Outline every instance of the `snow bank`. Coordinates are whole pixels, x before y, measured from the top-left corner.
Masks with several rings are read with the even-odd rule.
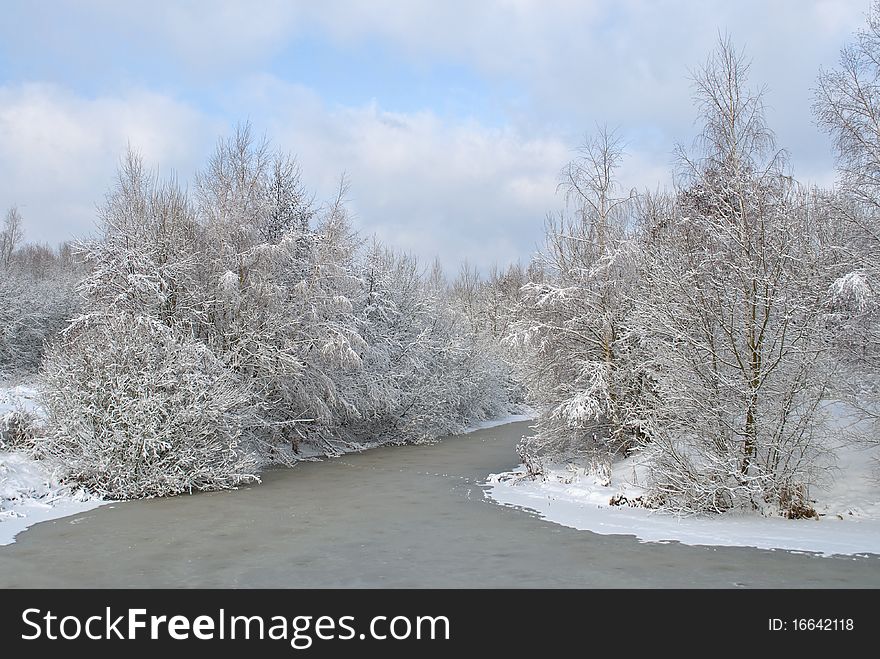
[[[19,452],[0,452],[0,546],[14,542],[16,535],[30,526],[40,522],[76,514],[95,508],[104,503],[80,490],[75,490],[59,482],[57,471],[48,463],[35,460]],[[15,411],[26,411],[36,414],[40,414],[36,393],[32,387],[22,385],[6,386],[0,385],[0,418]]]
[[[644,542],[678,542],[689,545],[738,546],[799,551],[830,555],[880,554],[880,487],[875,480],[876,458],[880,452],[878,447],[851,446],[839,449],[838,471],[834,482],[828,486],[812,488],[811,496],[820,515],[820,520],[795,520],[762,517],[757,514],[727,514],[715,517],[680,517],[642,508],[610,505],[611,498],[621,495],[631,500],[643,494],[645,470],[635,457],[615,464],[610,485],[605,485],[600,479],[583,469],[560,464],[548,466],[544,480],[534,480],[528,477],[522,465],[509,472],[491,475],[486,484],[486,496],[496,503],[537,513],[541,518],[561,525],[605,535],[632,535]]]
[[[33,524],[84,512],[102,505],[103,501],[89,496],[81,490],[73,490],[59,483],[56,474],[43,463],[14,452],[0,452],[0,546],[14,542],[16,535]]]

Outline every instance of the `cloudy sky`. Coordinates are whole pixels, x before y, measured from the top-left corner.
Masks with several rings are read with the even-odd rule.
[[[87,0],[67,2],[4,0],[0,7],[0,210],[17,203],[30,240],[55,242],[93,231],[95,213],[127,142],[139,149],[151,166],[185,180],[203,163],[220,135],[227,135],[237,122],[246,120],[300,160],[306,181],[319,195],[327,195],[343,170],[352,180],[350,203],[360,229],[426,258],[437,254],[449,268],[463,258],[479,266],[528,258],[540,241],[543,217],[561,205],[555,179],[584,134],[600,123],[618,128],[629,144],[621,177],[628,186],[666,185],[675,143],[690,144],[696,131],[688,72],[703,62],[722,31],[753,59],[752,81],[766,86],[770,120],[800,179],[824,183],[833,182],[833,160],[827,138],[818,131],[811,115],[811,91],[819,68],[833,66],[842,47],[863,22],[869,0],[638,1],[634,0],[397,0],[294,2],[170,1],[130,2]]]

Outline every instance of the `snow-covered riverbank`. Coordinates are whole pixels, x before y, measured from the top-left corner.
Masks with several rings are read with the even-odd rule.
[[[611,499],[619,495],[631,500],[643,494],[644,470],[634,458],[615,464],[610,483],[584,470],[562,465],[547,466],[543,480],[526,477],[523,465],[509,472],[491,475],[487,481],[486,496],[499,504],[535,512],[542,518],[561,525],[604,535],[632,535],[645,542],[678,542],[689,545],[737,546],[810,552],[826,555],[880,554],[880,492],[875,473],[878,449],[853,446],[839,450],[836,479],[825,487],[813,487],[811,494],[820,518],[797,520],[761,517],[757,514],[731,514],[715,517],[679,517],[637,507],[610,505]]]
[[[79,490],[60,484],[57,471],[47,462],[35,460],[20,452],[12,451],[0,451],[0,546],[12,543],[18,534],[33,524],[85,512],[105,503]],[[17,411],[39,413],[35,390],[27,385],[6,386],[0,385],[0,425],[10,415]]]
[[[14,542],[17,535],[33,524],[85,512],[105,503],[80,491],[75,491],[59,483],[55,473],[43,463],[14,452],[0,452],[0,546]]]
[[[0,450],[0,546],[14,542],[17,535],[32,525],[41,522],[86,512],[107,502],[60,483],[59,470],[47,462],[33,459],[21,452]],[[17,412],[28,412],[39,416],[41,411],[37,402],[37,392],[32,386],[25,384],[13,384],[0,382],[0,424],[7,415]],[[531,419],[530,415],[512,414],[472,424],[462,432],[468,432]],[[301,454],[300,459],[324,459],[326,455],[317,450]],[[349,446],[347,452],[362,450],[371,446]]]

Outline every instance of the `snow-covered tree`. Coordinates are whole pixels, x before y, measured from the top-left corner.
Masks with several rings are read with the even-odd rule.
[[[829,321],[835,337],[835,347],[847,367],[845,388],[850,401],[862,409],[866,415],[880,421],[877,404],[880,397],[880,266],[880,124],[880,2],[874,2],[865,26],[858,32],[854,41],[842,50],[838,67],[821,72],[818,80],[814,110],[820,124],[834,140],[840,178],[840,188],[823,199],[826,213],[841,222],[841,258],[835,271],[836,278],[828,288]]]
[[[33,373],[38,369],[46,343],[52,341],[78,311],[79,303],[75,290],[77,272],[54,263],[50,271],[43,276],[37,276],[26,269],[15,268],[8,271],[0,278],[0,373]]]
[[[174,180],[163,182],[146,170],[141,159],[136,153],[129,151],[121,163],[116,183],[100,211],[101,233],[98,238],[80,243],[75,247],[89,271],[79,285],[82,296],[88,301],[90,311],[99,311],[110,307],[135,315],[151,316],[170,327],[181,325],[189,332],[197,327],[204,312],[196,285],[200,267],[199,254],[200,231],[194,209],[186,194]]]
[[[344,210],[345,180],[341,183],[337,198],[321,210],[313,208],[300,182],[298,166],[284,155],[271,155],[268,142],[254,140],[249,126],[242,126],[229,140],[222,140],[204,172],[197,177],[198,214],[203,233],[201,286],[207,315],[200,332],[210,347],[247,381],[257,394],[257,415],[265,460],[284,462],[294,457],[284,447],[297,451],[304,440],[328,449],[329,430],[336,424],[336,416],[345,414],[346,400],[333,381],[337,369],[358,368],[360,341],[348,296],[357,286],[352,259],[359,240],[351,229]]]
[[[350,393],[357,412],[347,421],[343,430],[354,438],[376,438],[397,443],[430,439],[457,431],[472,423],[510,410],[511,401],[509,368],[500,355],[498,344],[484,331],[474,326],[476,316],[468,316],[460,307],[461,285],[450,287],[437,264],[426,274],[422,273],[417,260],[408,255],[397,253],[374,241],[361,258],[361,279],[364,288],[356,309],[360,331],[366,345],[362,358],[364,366],[341,387]],[[471,271],[475,283],[477,275]]]
[[[519,319],[509,326],[508,344],[520,349],[518,353],[526,361],[521,369],[530,400],[540,412],[535,438],[522,448],[526,452],[554,451],[572,455],[612,453],[631,446],[637,428],[630,424],[625,407],[632,378],[626,360],[626,321],[631,305],[628,293],[635,277],[628,245],[629,223],[635,196],[621,191],[614,175],[622,157],[620,140],[613,132],[603,129],[584,143],[577,157],[563,170],[561,186],[569,202],[569,211],[547,221],[545,250],[538,256],[539,267],[532,271],[538,275],[523,285]]]
[[[0,233],[0,373],[31,373],[37,369],[46,343],[56,335],[76,312],[78,303],[74,290],[79,271],[79,263],[48,246],[23,242],[24,230],[21,214],[13,207],[7,214],[3,229]]]
[[[526,281],[526,273],[520,263],[509,264],[505,269],[494,265],[490,269],[488,278],[484,285],[485,326],[492,338],[500,341],[506,336],[511,323],[515,317],[515,310],[521,298],[521,290]]]
[[[722,511],[736,507],[791,506],[805,500],[807,486],[814,481],[820,450],[820,406],[830,377],[824,332],[822,256],[814,218],[793,180],[785,172],[782,152],[775,151],[773,136],[765,122],[761,94],[747,88],[748,63],[724,40],[695,78],[696,98],[704,124],[696,158],[682,151],[677,196],[667,213],[649,218],[644,229],[643,264],[646,295],[638,300],[633,315],[636,335],[649,348],[643,369],[650,378],[652,395],[642,400],[640,411],[654,459],[653,486],[657,500],[667,507],[687,512]]]

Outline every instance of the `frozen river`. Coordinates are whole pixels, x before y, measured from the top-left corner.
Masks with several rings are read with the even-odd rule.
[[[489,473],[508,470],[518,462],[514,446],[528,428],[526,423],[513,423],[426,445],[381,448],[318,463],[303,463],[292,469],[266,472],[262,485],[235,491],[113,504],[83,514],[36,525],[18,536],[16,543],[0,548],[0,586],[5,587],[752,587],[880,587],[880,558],[823,558],[780,551],[642,543],[629,536],[603,536],[558,526],[519,510],[499,506],[485,500],[480,484]]]

